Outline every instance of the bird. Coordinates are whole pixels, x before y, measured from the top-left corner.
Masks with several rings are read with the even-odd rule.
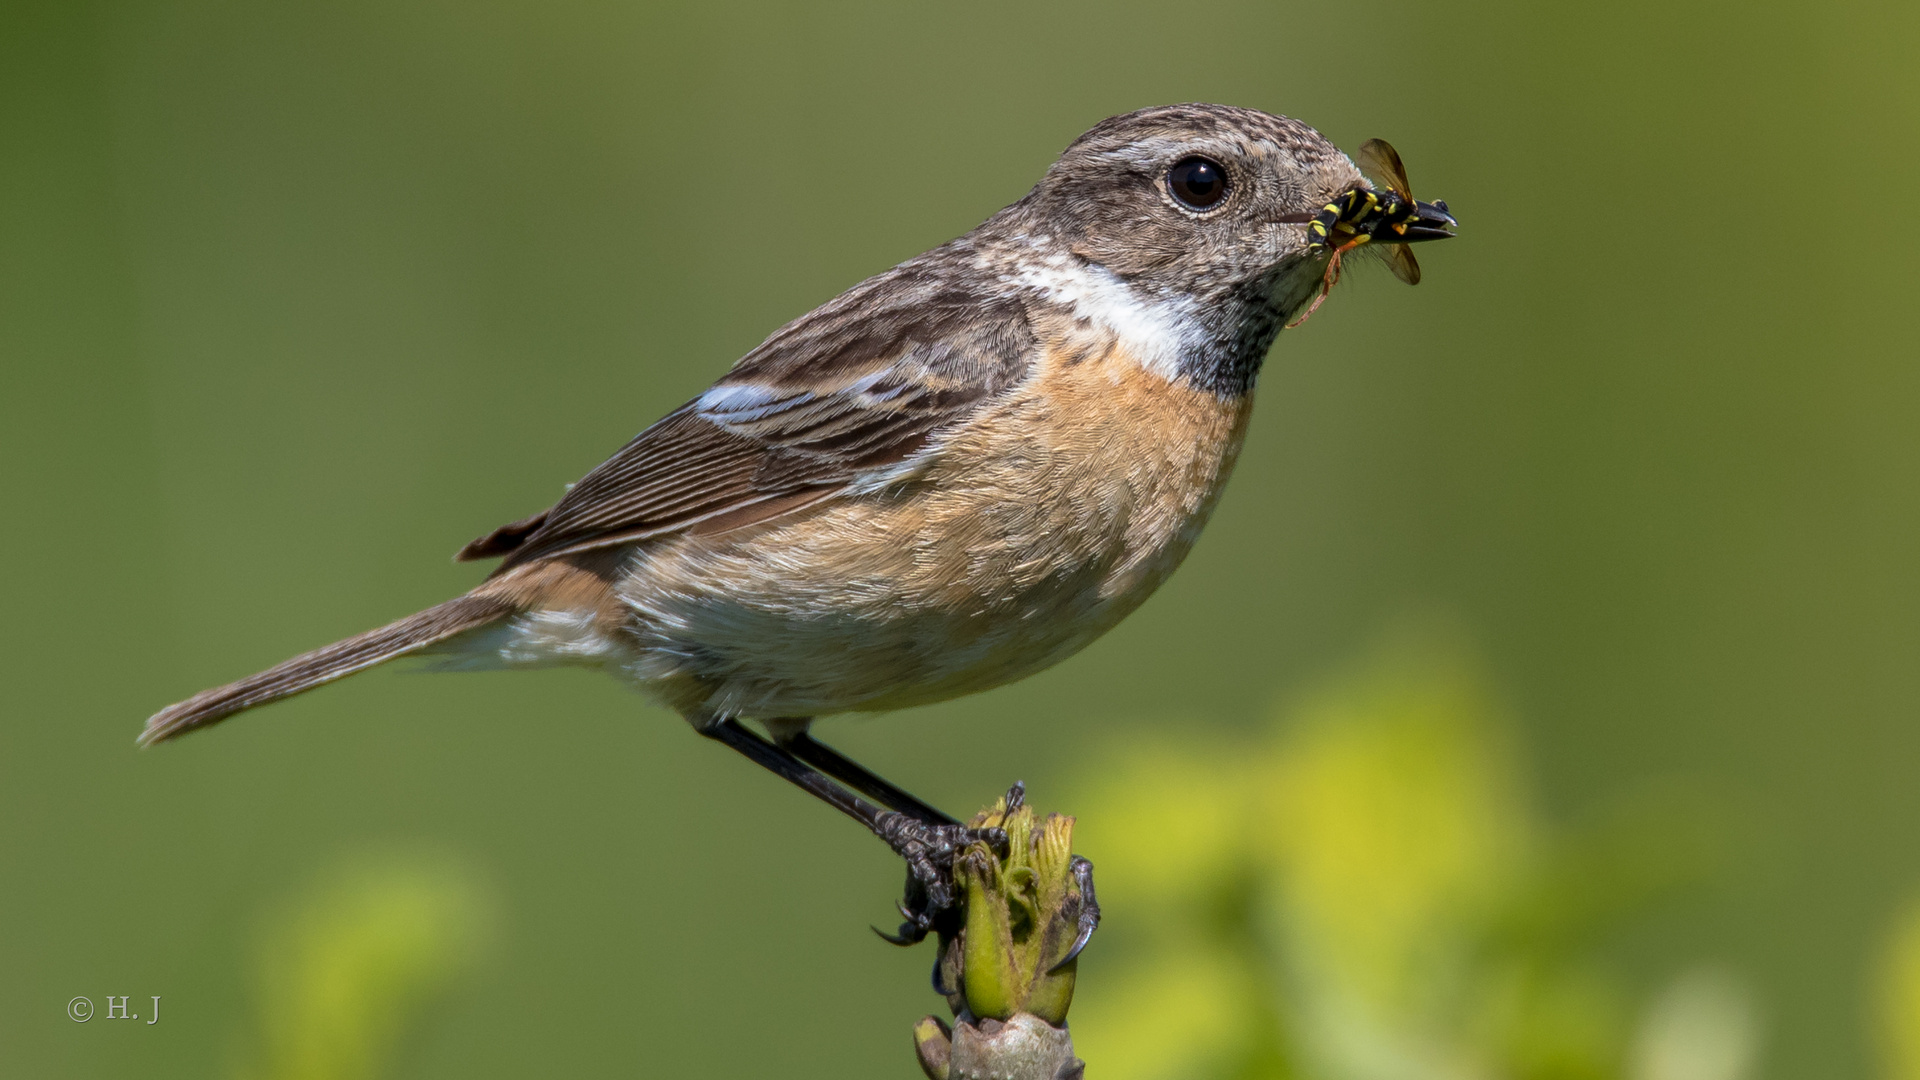
[[[999,687],[1070,658],[1135,610],[1182,562],[1216,506],[1246,435],[1257,377],[1278,333],[1332,287],[1342,253],[1378,239],[1400,274],[1408,243],[1455,235],[1446,204],[1412,202],[1402,174],[1377,188],[1345,153],[1300,120],[1229,105],[1180,103],[1110,116],[1074,140],[1025,195],[964,235],[870,278],[776,330],[702,393],[645,429],[543,511],[468,542],[456,559],[501,561],[467,594],[168,706],[148,718],[139,741],[148,746],[407,655],[459,669],[596,667],[868,827],[909,863],[908,939],[952,906],[944,865],[976,833],[814,738],[809,728],[822,715],[899,710]],[[1091,867],[1076,865],[1092,902]]]

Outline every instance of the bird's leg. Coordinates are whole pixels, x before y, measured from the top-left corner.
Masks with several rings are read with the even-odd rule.
[[[958,820],[919,799],[812,737],[804,727],[805,720],[785,720],[769,723],[775,743],[796,758],[887,807],[930,825],[959,825]]]
[[[751,731],[733,718],[717,718],[696,726],[700,733],[727,745],[866,826],[907,862],[909,874],[906,900],[900,906],[906,920],[896,941],[915,943],[933,929],[940,914],[953,907],[952,864],[956,855],[978,838],[1003,848],[1006,836],[998,830],[974,830],[957,823],[929,823],[904,812],[882,808],[858,797],[784,748]]]

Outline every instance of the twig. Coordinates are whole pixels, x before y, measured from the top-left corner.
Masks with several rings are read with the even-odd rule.
[[[915,1025],[914,1034],[918,1058],[929,1080],[1080,1080],[1085,1065],[1075,1057],[1066,1019],[1077,976],[1077,957],[1100,920],[1093,892],[1090,863],[1071,854],[1073,818],[1055,814],[1040,822],[1016,793],[969,822],[972,829],[1003,830],[1008,840],[1003,855],[981,841],[958,854],[952,867],[960,911],[940,937],[939,981],[955,1018],[953,1027],[930,1015]]]

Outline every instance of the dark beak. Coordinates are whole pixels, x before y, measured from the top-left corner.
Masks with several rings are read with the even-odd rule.
[[[1397,236],[1381,236],[1377,239],[1389,239],[1393,242],[1405,243],[1452,238],[1457,224],[1444,201],[1437,200],[1431,203],[1415,201],[1415,217],[1406,224],[1404,233]]]

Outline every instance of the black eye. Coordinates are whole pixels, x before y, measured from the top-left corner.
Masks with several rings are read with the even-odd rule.
[[[1228,186],[1225,168],[1217,162],[1196,156],[1181,160],[1170,169],[1167,175],[1168,189],[1180,203],[1194,210],[1203,210],[1218,204],[1227,194]]]

